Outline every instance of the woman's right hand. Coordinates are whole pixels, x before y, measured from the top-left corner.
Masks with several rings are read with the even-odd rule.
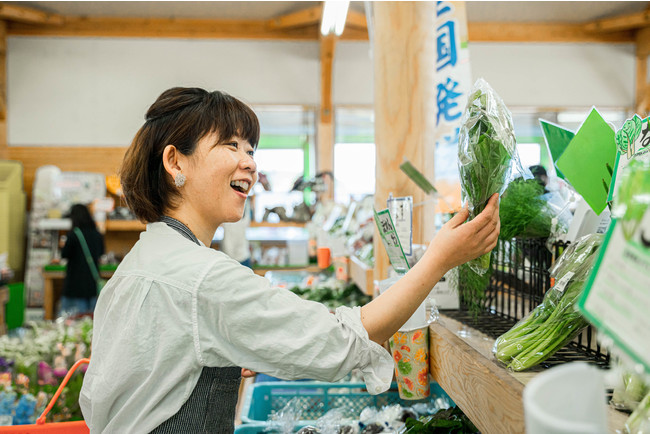
[[[485,208],[478,216],[468,223],[464,223],[469,215],[468,210],[464,208],[443,226],[430,243],[425,255],[441,263],[446,269],[450,269],[476,258],[490,251],[496,247],[500,230],[499,209],[498,204],[499,196],[496,192],[489,200]]]

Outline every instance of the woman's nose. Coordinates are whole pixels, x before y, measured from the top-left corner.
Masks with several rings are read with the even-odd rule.
[[[256,172],[256,164],[252,156],[246,154],[242,159],[240,163],[240,167],[245,170],[250,170],[248,171]]]

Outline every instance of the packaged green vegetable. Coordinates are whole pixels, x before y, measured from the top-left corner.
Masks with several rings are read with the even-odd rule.
[[[475,83],[470,95],[461,123],[458,154],[460,178],[463,200],[467,201],[471,220],[475,218],[485,207],[489,198],[495,193],[502,193],[511,175],[513,166],[519,173],[523,173],[517,154],[514,130],[510,113],[501,99],[482,78]],[[470,267],[479,274],[484,274],[489,267],[490,255],[486,254],[470,262]]]
[[[627,420],[625,424],[625,432],[628,434],[650,434],[650,393],[648,393],[639,404],[636,409]]]
[[[578,335],[589,323],[576,309],[576,304],[590,274],[596,259],[596,254],[603,238],[601,234],[592,234],[584,237],[569,246],[552,267],[549,274],[555,279],[555,284],[546,294],[541,304],[520,321],[510,330],[497,339],[493,350],[497,359],[515,371],[521,371],[533,367],[547,359]]]
[[[615,199],[615,205],[612,214],[619,219],[625,237],[628,241],[636,231],[646,211],[650,206],[650,160],[634,160],[630,162],[623,173],[618,193]]]

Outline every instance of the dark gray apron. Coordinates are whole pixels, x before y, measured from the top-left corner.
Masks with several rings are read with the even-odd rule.
[[[234,433],[234,426],[235,412],[241,378],[241,367],[204,367],[197,383],[190,396],[177,413],[153,430],[151,434],[204,433],[229,434]],[[161,220],[190,240],[200,245],[197,238],[183,223],[164,215]]]

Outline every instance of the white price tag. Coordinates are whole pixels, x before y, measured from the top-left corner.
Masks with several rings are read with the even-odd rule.
[[[553,288],[561,293],[564,291],[568,283],[575,273],[573,272],[567,272],[562,278],[558,280]]]

